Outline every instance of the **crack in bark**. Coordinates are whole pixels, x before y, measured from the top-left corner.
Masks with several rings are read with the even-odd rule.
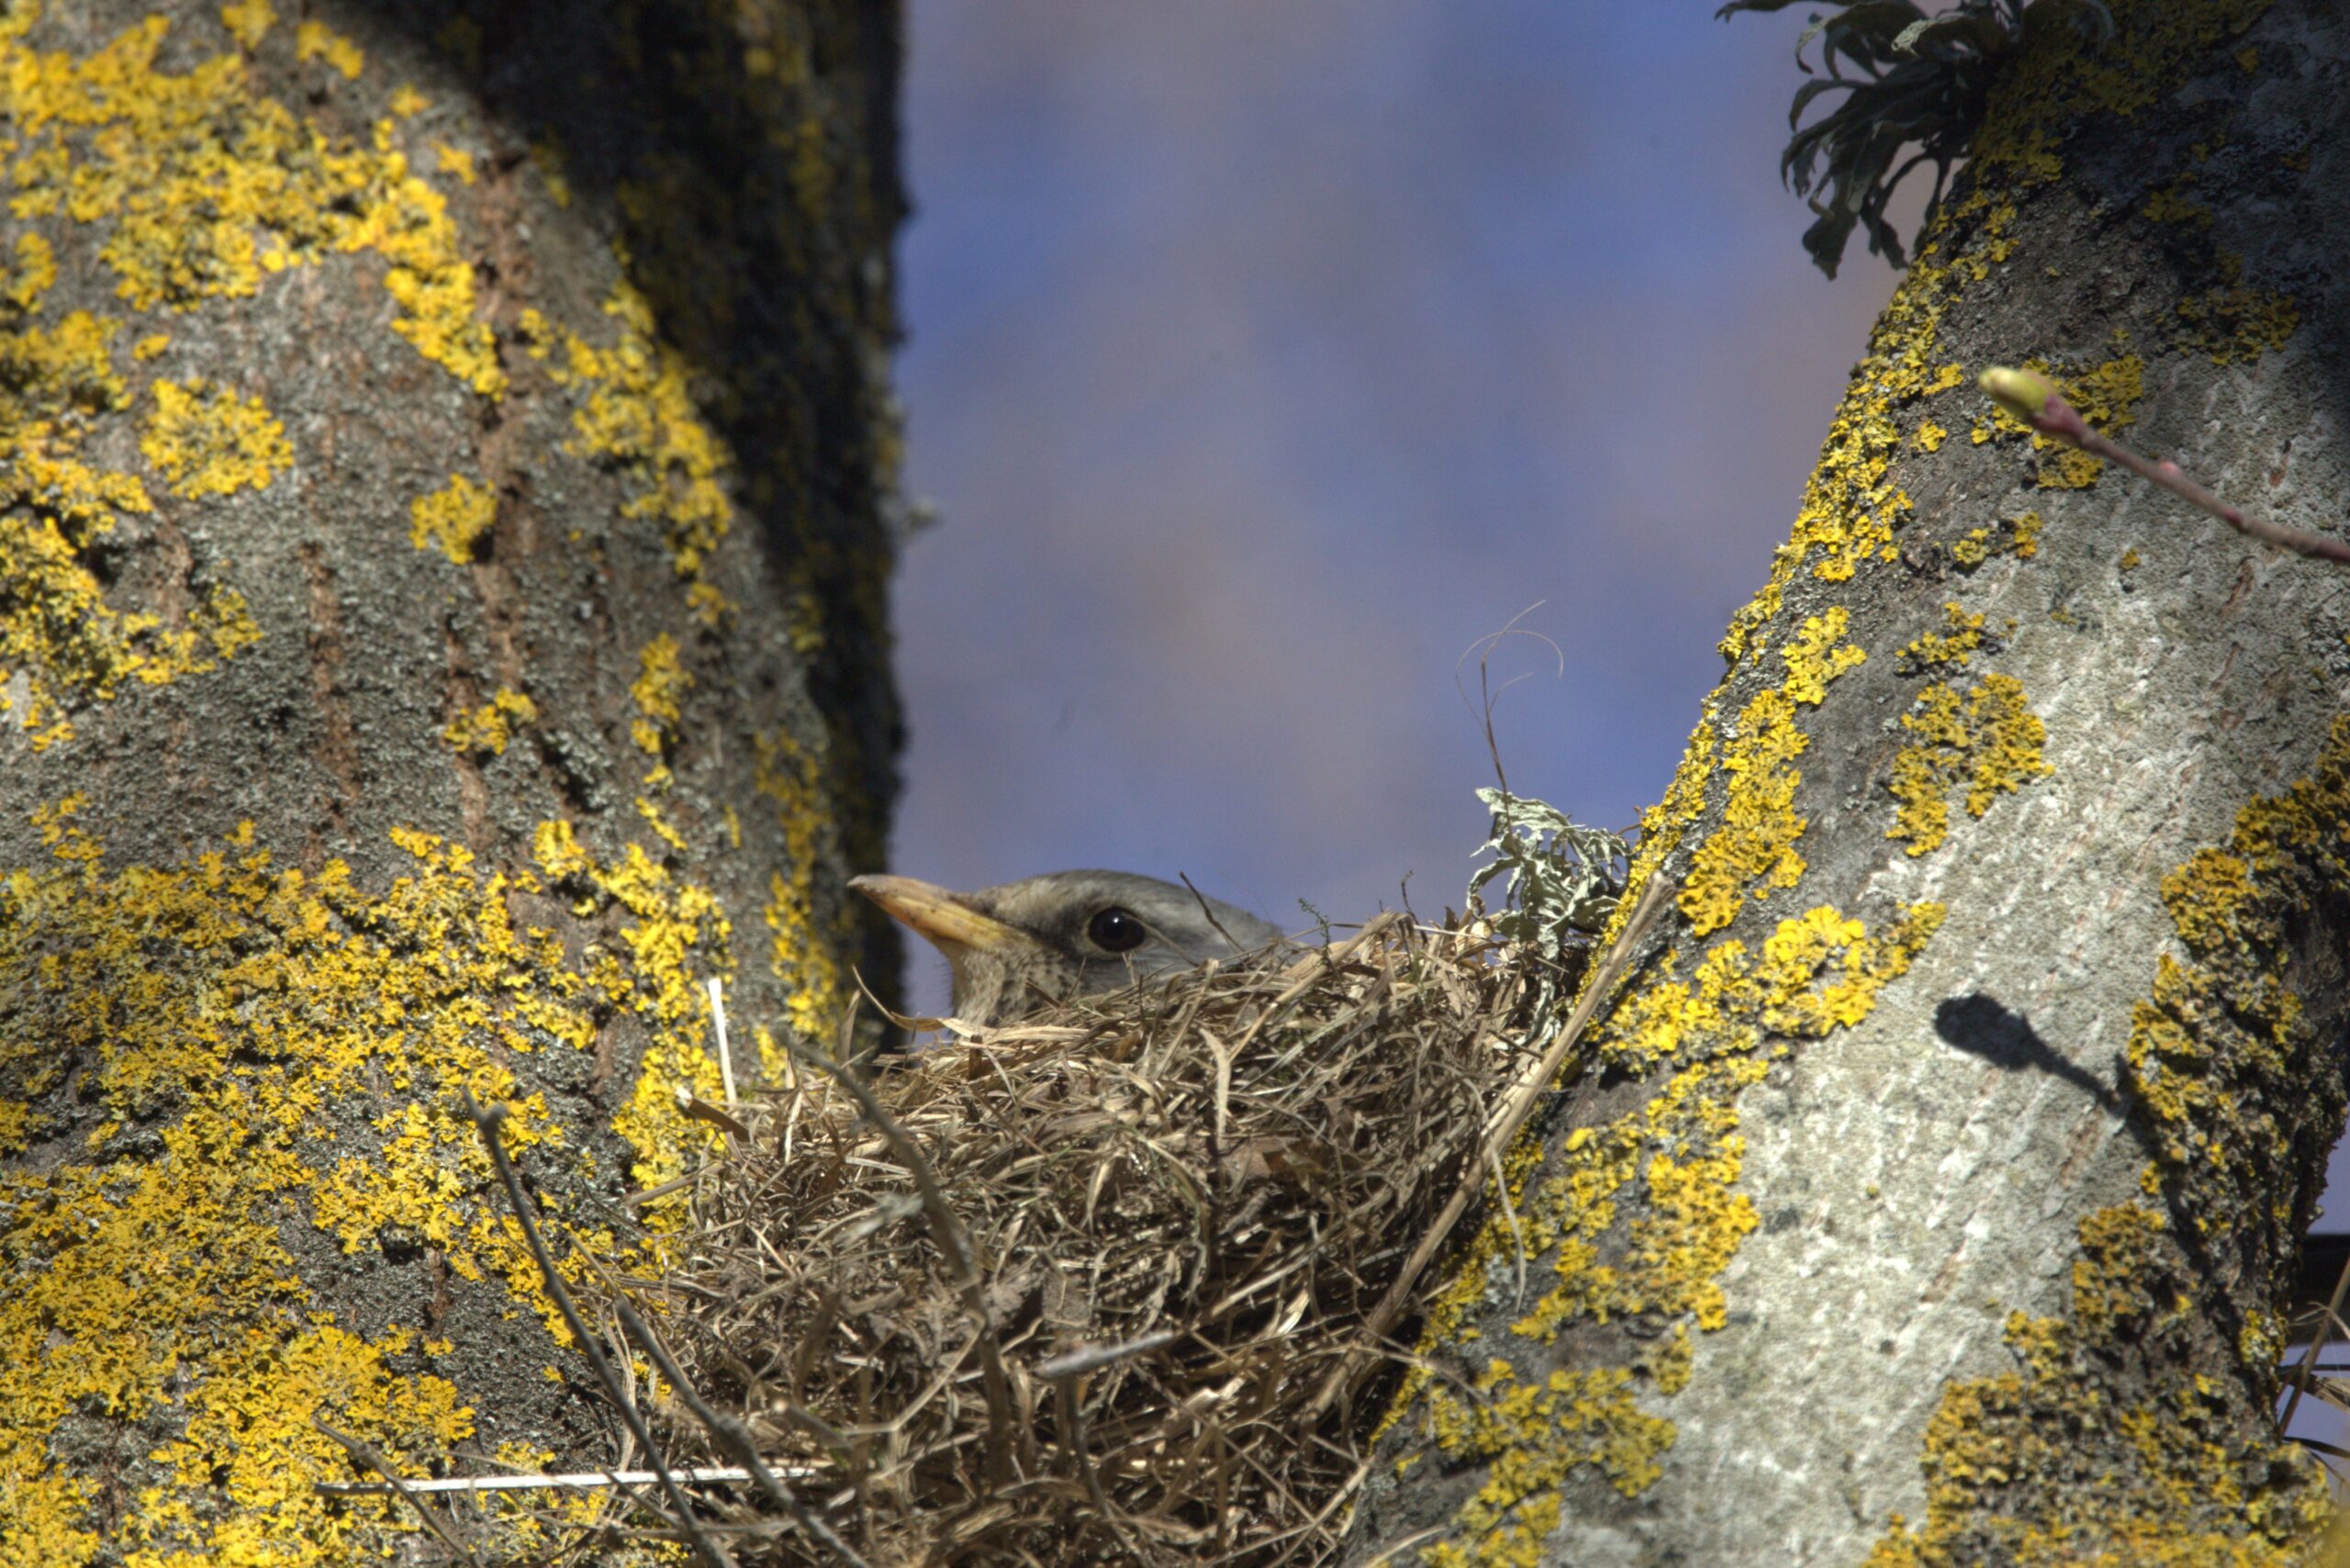
[[[345,651],[341,609],[331,571],[325,563],[323,546],[308,542],[298,550],[308,586],[309,633],[308,642],[312,690],[325,734],[316,758],[336,787],[322,802],[328,828],[323,835],[314,826],[309,846],[314,857],[323,836],[341,837],[346,831],[350,807],[358,801],[361,790],[354,726],[341,680]]]

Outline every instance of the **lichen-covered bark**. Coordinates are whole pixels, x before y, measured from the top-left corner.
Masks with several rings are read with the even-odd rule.
[[[1549,1128],[1516,1151],[1508,1192],[1434,1304],[1357,1524],[1358,1555],[1447,1563],[2286,1563],[2323,1527],[2322,1479],[2269,1420],[2291,1257],[2343,1117],[2350,861],[2350,582],[2335,566],[2277,554],[1996,414],[1972,383],[1989,363],[2042,365],[2092,420],[2283,521],[2340,534],[2350,513],[2350,275],[2337,263],[2350,239],[2350,19],[2319,0],[2137,0],[2109,53],[2088,59],[2068,35],[2035,37],[1999,87],[1964,186],[1877,326],[1770,581],[1728,633],[1729,675],[1711,696],[1634,870],[1677,887]]]
[[[314,4],[8,0],[0,6],[0,1564],[374,1562],[418,1527],[398,1506],[327,1502],[312,1483],[352,1474],[321,1420],[420,1473],[458,1462],[610,1463],[618,1450],[457,1107],[464,1092],[501,1103],[568,1268],[657,1269],[665,1213],[619,1201],[692,1166],[713,1136],[678,1113],[677,1091],[720,1097],[706,980],[725,981],[738,1077],[775,1071],[786,1033],[831,1036],[846,1014],[854,962],[886,970],[892,949],[849,907],[844,876],[877,862],[897,737],[882,626],[897,440],[887,390],[897,16],[864,0],[393,0]]]

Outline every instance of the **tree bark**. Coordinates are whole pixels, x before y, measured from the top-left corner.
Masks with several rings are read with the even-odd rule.
[[[2350,214],[2350,17],[2319,0],[2117,5],[2121,37],[2097,56],[2055,29],[2033,36],[1998,84],[1965,181],[1871,338],[1769,584],[1729,628],[1729,661],[1634,868],[1677,889],[1548,1128],[1516,1151],[1509,1190],[1436,1301],[1356,1530],[1360,1562],[1408,1541],[1431,1563],[2279,1563],[2296,1560],[2328,1513],[2318,1467],[2273,1426],[2287,1281],[2343,1117],[2350,861],[2350,581],[2336,566],[2282,554],[1996,414],[1972,384],[1987,364],[2043,364],[2093,422],[2282,522],[2344,533]]]
[[[615,1463],[621,1454],[458,1109],[465,1092],[497,1103],[568,1270],[657,1271],[667,1211],[621,1200],[692,1168],[717,1136],[679,1112],[677,1091],[722,1099],[705,981],[726,981],[734,1070],[747,1089],[777,1067],[787,1031],[832,1039],[847,1015],[855,966],[892,973],[894,941],[852,906],[845,875],[878,865],[899,735],[882,613],[896,510],[890,243],[896,223],[896,8],[856,0],[13,0],[0,10],[0,1562],[375,1561],[418,1529],[400,1504],[328,1502],[312,1484],[353,1470],[317,1421],[371,1444],[399,1472]]]

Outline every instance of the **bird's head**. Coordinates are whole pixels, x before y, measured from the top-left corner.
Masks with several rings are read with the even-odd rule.
[[[851,879],[851,885],[943,951],[952,967],[952,1011],[957,1017],[982,1025],[1004,1023],[1050,1000],[1111,991],[1141,978],[1261,947],[1282,935],[1271,924],[1220,901],[1204,899],[1186,887],[1135,874],[1097,869],[1051,873],[963,894],[912,879],[868,874]]]

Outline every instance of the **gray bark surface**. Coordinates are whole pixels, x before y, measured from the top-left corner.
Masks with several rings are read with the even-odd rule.
[[[2042,360],[2076,398],[2107,429],[2277,521],[2341,536],[2350,510],[2344,240],[2350,232],[2350,31],[2338,6],[2122,6],[2115,71],[2103,78],[2046,38],[2000,90],[1956,210],[1878,327],[1773,585],[1732,630],[1732,663],[1692,755],[1637,869],[1684,881],[1513,1199],[1534,1254],[1518,1273],[1498,1215],[1432,1318],[1430,1380],[1407,1394],[1358,1524],[1359,1558],[1600,1564],[2290,1562],[2325,1512],[2312,1462],[2276,1439],[2268,1417],[2292,1255],[2341,1126],[2345,1015],[2344,693],[2350,691],[2350,581],[2336,566],[2272,552],[2113,470],[2079,487],[1973,388],[1985,366]],[[1625,1047],[1642,1009],[1730,939],[1757,958],[1784,920],[1830,905],[1882,943],[1905,912],[1932,904],[1941,923],[1853,1015],[1830,1025],[1756,1006],[1651,1061]],[[1785,651],[1836,611],[1864,658],[1790,703],[1799,878],[1707,873],[1708,846],[1739,844],[1740,786],[1721,762],[1796,685]],[[1946,834],[1899,838],[1901,754],[1924,745],[1934,685],[1957,700],[1959,741],[1942,751]],[[1606,1202],[1543,1193],[1609,1129],[1647,1114],[1651,1132]],[[2011,681],[2045,736],[1967,802],[2001,741],[1993,676]],[[1646,1162],[1727,1155],[1736,1170],[1691,1221]],[[1693,1071],[1717,1127],[1666,1103],[1672,1081]],[[1696,886],[1729,890],[1736,917],[1707,929]],[[1570,1294],[1554,1338],[1529,1316],[1550,1291]],[[1561,1262],[1562,1232],[1594,1246],[1589,1263]],[[1739,1061],[1768,1066],[1750,1088],[1723,1076]],[[2248,868],[2248,893],[2221,893],[2229,865]],[[1629,1379],[1620,1397],[1587,1381],[1614,1368]],[[1966,638],[1963,664],[1919,639]]]
[[[721,1098],[704,980],[724,979],[736,1074],[749,1089],[786,1033],[835,1031],[863,971],[894,974],[897,946],[844,884],[878,863],[900,737],[883,609],[896,532],[896,411],[889,391],[899,19],[894,6],[809,0],[610,5],[51,0],[6,8],[0,145],[0,1562],[60,1563],[250,1545],[279,1562],[367,1559],[418,1527],[400,1506],[325,1504],[308,1485],[353,1472],[313,1419],[355,1434],[408,1473],[509,1461],[576,1468],[618,1462],[613,1427],[525,1267],[459,1102],[464,1091],[512,1106],[517,1148],[564,1256],[646,1270],[660,1253],[623,1195],[700,1158],[714,1135],[677,1114],[675,1091]],[[435,535],[432,497],[492,514],[476,538]]]

